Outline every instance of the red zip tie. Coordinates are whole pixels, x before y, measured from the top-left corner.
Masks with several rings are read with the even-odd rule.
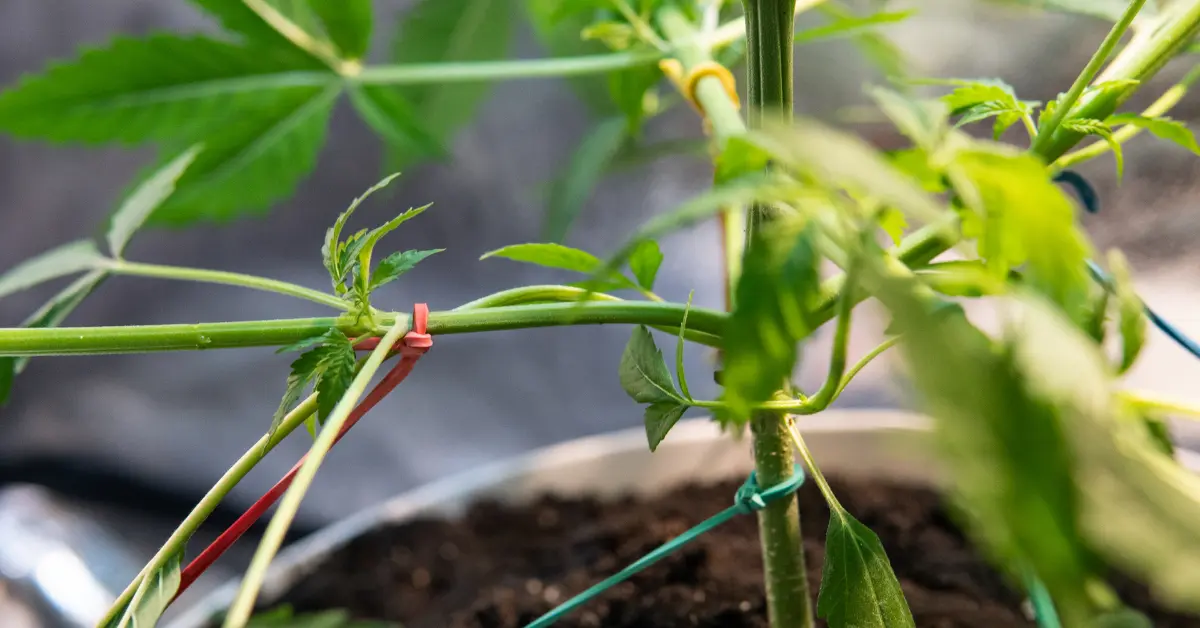
[[[334,445],[371,409],[410,374],[416,363],[432,346],[432,337],[426,333],[429,309],[425,303],[414,304],[412,328],[402,339],[400,350],[401,359],[353,410],[334,440]],[[257,501],[183,570],[176,598],[181,594],[264,514],[274,505],[287,489],[306,459],[306,454],[292,468],[288,473]],[[356,344],[356,349],[373,349],[378,346],[379,338],[370,338]]]

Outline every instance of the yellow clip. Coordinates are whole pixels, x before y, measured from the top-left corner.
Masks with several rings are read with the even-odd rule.
[[[709,61],[698,64],[685,76],[680,62],[675,59],[665,59],[659,62],[659,67],[702,117],[706,117],[705,109],[697,98],[695,93],[700,80],[709,76],[717,78],[725,89],[735,108],[740,108],[740,101],[737,90],[735,79],[729,70],[724,66],[715,62]]]

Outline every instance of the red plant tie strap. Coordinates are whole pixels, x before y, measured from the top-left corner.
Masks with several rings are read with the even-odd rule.
[[[413,307],[412,329],[402,338],[399,350],[401,359],[352,411],[335,439],[335,444],[370,410],[384,398],[410,374],[416,363],[432,346],[432,337],[426,332],[429,310],[427,304],[419,303]],[[305,455],[293,466],[289,472],[257,501],[183,570],[176,598],[181,594],[254,524],[265,512],[271,508],[286,491],[306,459]],[[379,338],[370,338],[356,344],[355,349],[368,350],[376,348],[379,342]]]

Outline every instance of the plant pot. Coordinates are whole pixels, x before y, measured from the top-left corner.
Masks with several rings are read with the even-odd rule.
[[[688,483],[716,482],[747,475],[753,466],[748,439],[736,439],[722,433],[714,422],[706,419],[681,420],[654,454],[648,451],[643,430],[638,428],[570,441],[426,485],[348,517],[280,551],[267,576],[259,601],[269,606],[331,554],[353,539],[383,526],[425,517],[453,518],[462,514],[470,504],[484,499],[516,504],[528,502],[546,494],[607,497],[656,495]],[[835,410],[802,419],[801,428],[824,473],[846,479],[884,479],[918,485],[937,486],[940,475],[930,451],[926,419],[913,414],[886,410]],[[235,580],[207,595],[168,623],[168,628],[203,628],[231,602],[239,583]],[[1185,464],[1200,470],[1197,455],[1181,451]]]

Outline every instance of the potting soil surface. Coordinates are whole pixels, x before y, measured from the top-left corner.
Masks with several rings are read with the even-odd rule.
[[[479,502],[459,521],[420,520],[375,531],[351,542],[290,591],[283,601],[302,611],[343,608],[357,617],[392,620],[408,628],[518,628],[732,503],[740,478],[715,485],[684,487],[650,501],[628,498],[608,501],[546,497],[520,508]],[[1022,596],[982,559],[956,527],[941,498],[930,490],[881,482],[833,481],[833,488],[846,509],[879,535],[920,628],[985,628],[1035,625],[1022,613]],[[758,530],[754,516],[739,516],[555,624],[563,628],[651,628],[666,627],[767,628]],[[800,490],[807,567],[814,596],[820,580],[829,510],[811,481]],[[1200,627],[1200,618],[1159,611],[1143,588],[1123,583],[1117,586],[1125,602],[1148,613],[1158,628]]]

